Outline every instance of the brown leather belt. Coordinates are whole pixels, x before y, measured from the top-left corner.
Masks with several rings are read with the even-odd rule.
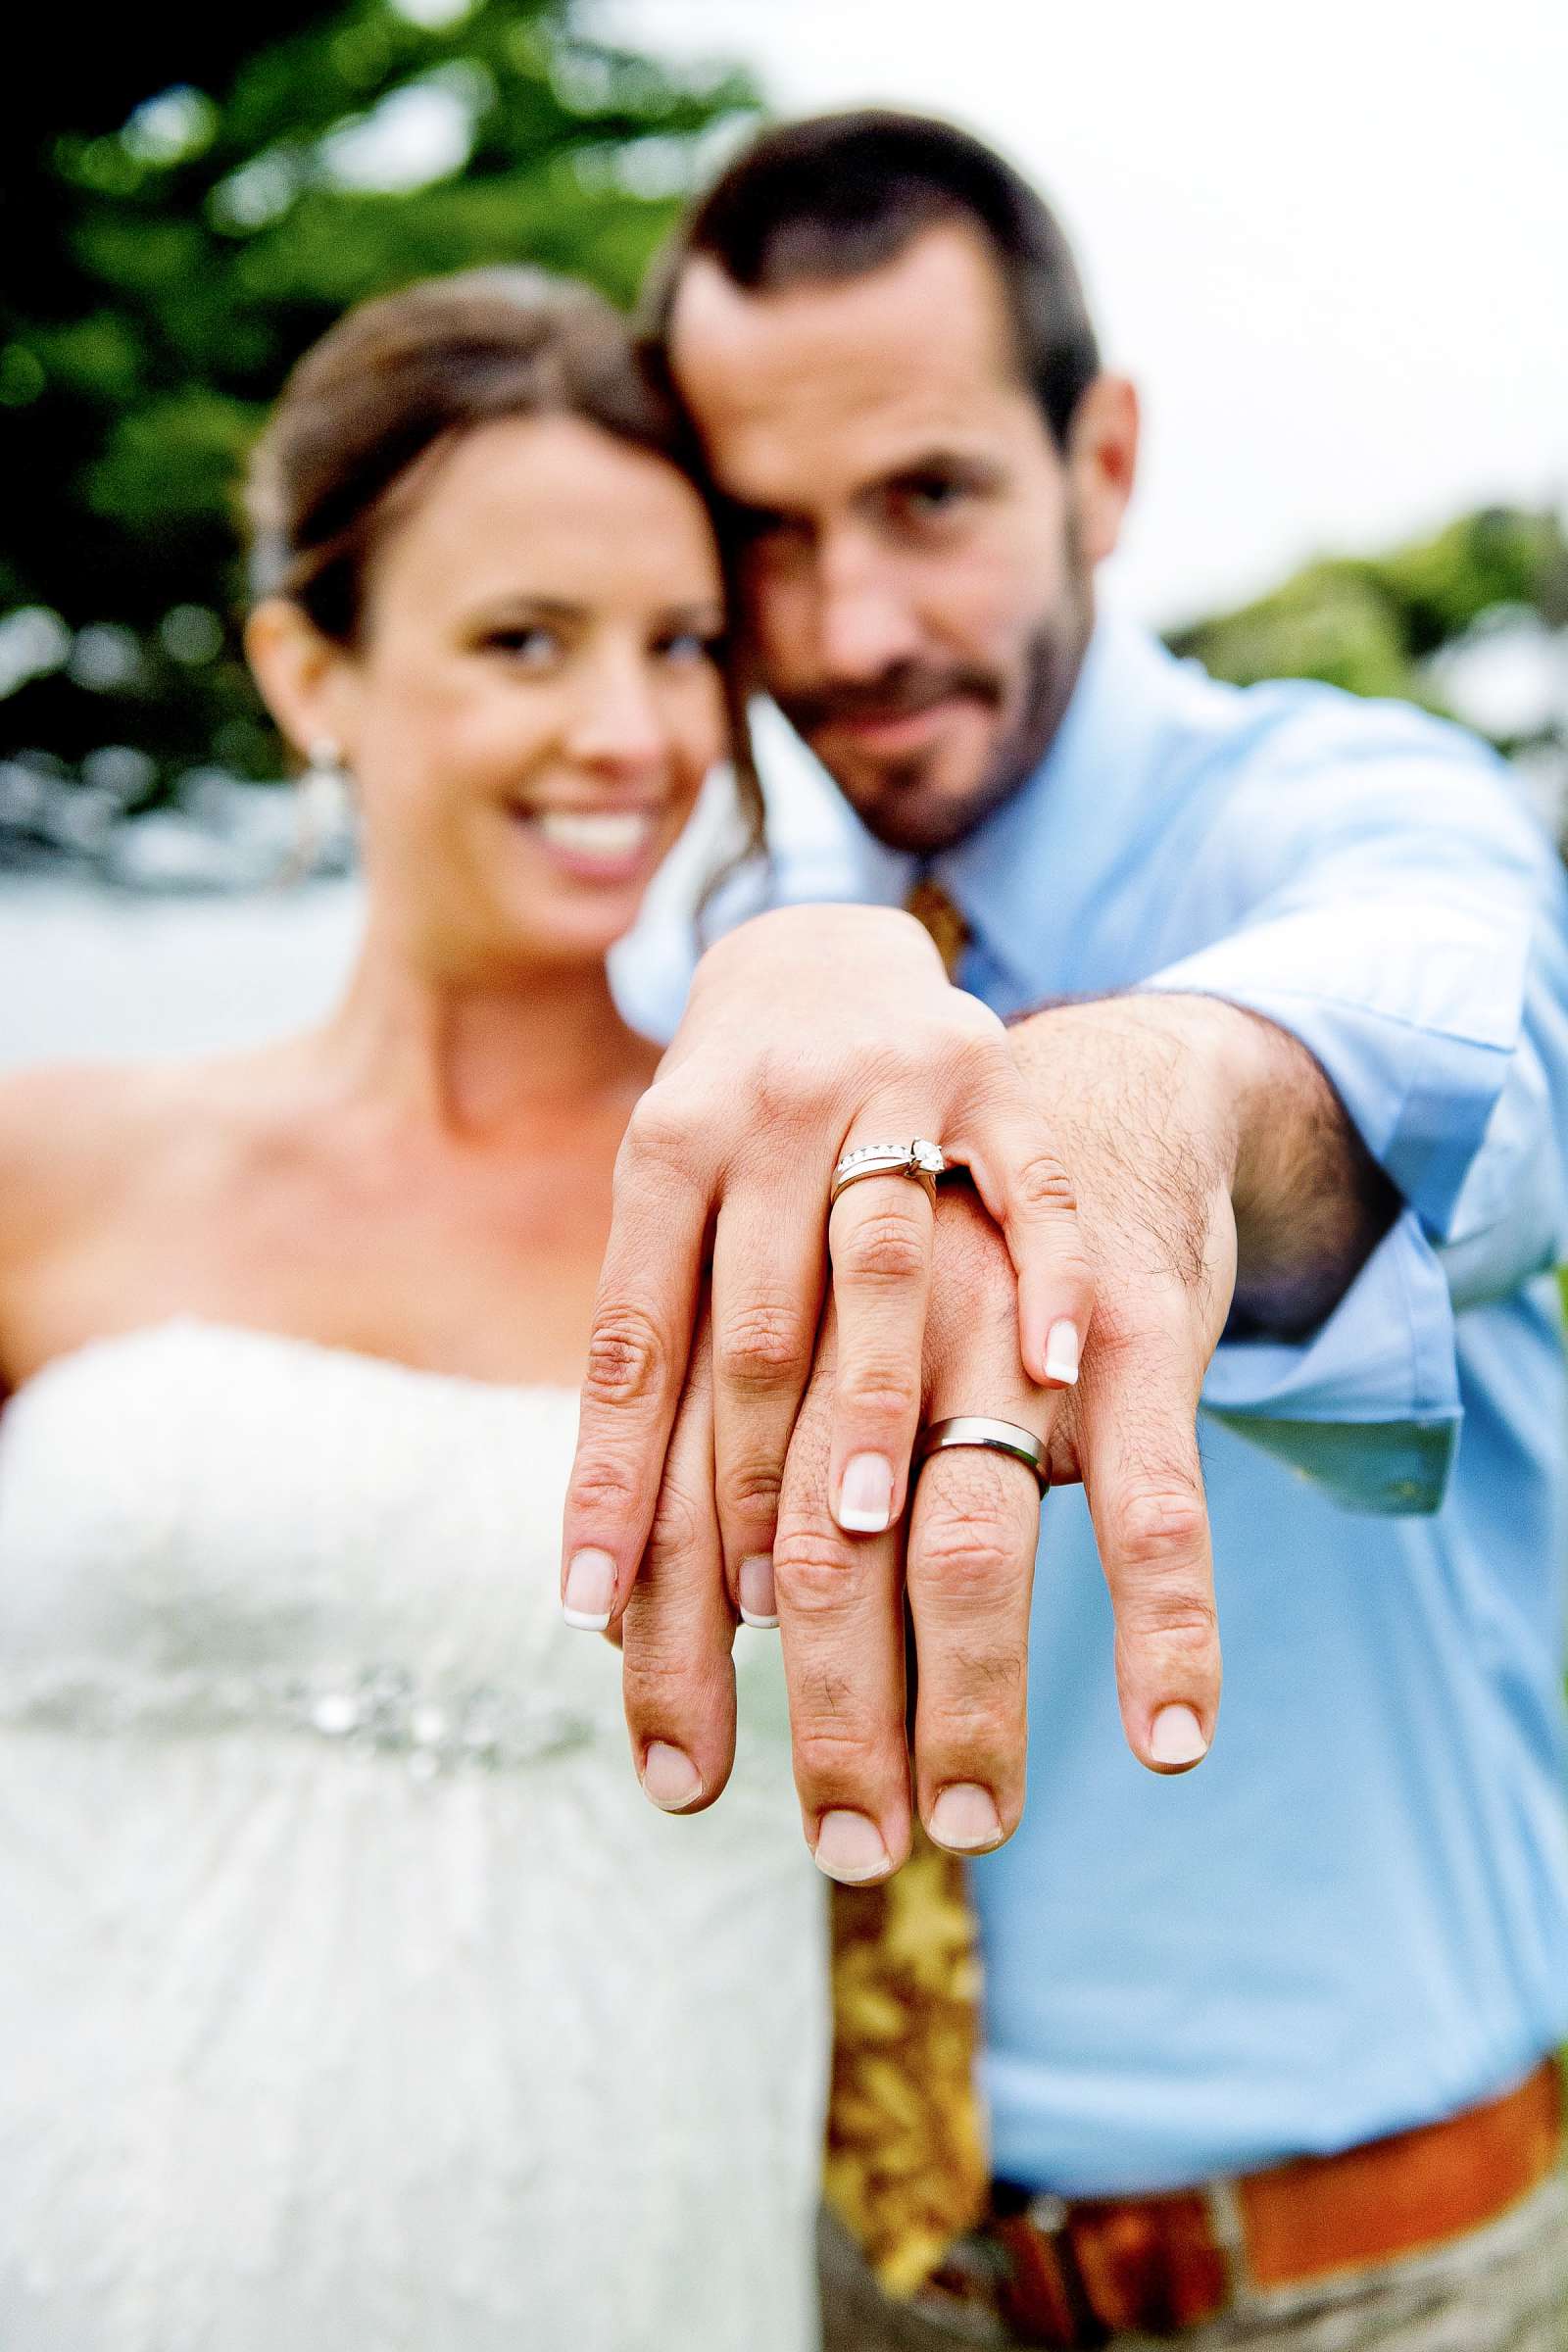
[[[1547,2060],[1512,2091],[1452,2117],[1330,2156],[1301,2158],[1214,2187],[1121,2198],[1061,2200],[998,2185],[992,2221],[931,2281],[935,2300],[989,2304],[1024,2344],[1091,2348],[1123,2331],[1169,2336],[1221,2315],[1242,2290],[1298,2286],[1432,2249],[1487,2225],[1544,2181],[1557,2160],[1562,2132],[1562,2080],[1555,2060]]]

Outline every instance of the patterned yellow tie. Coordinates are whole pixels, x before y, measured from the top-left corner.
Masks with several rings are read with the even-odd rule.
[[[937,947],[950,980],[956,979],[962,955],[969,942],[969,928],[962,912],[945,889],[928,875],[922,875],[913,882],[905,903],[906,908],[927,930]]]
[[[932,1845],[917,1825],[910,1858],[890,1882],[875,1887],[834,1886],[832,1908],[833,2066],[824,2177],[826,2198],[857,2239],[886,2291],[902,2298],[913,2294],[938,2267],[952,2241],[978,2221],[986,2209],[990,2167],[976,2080],[981,1984],[977,1936],[960,1860]],[[940,886],[922,878],[906,903],[933,935],[951,978],[968,938],[962,915]]]

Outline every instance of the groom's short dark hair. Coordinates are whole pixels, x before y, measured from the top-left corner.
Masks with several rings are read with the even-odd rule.
[[[1021,368],[1056,443],[1063,448],[1077,404],[1102,365],[1080,279],[1065,234],[1045,200],[1008,165],[975,137],[940,120],[885,110],[858,110],[819,116],[767,128],[732,162],[695,206],[656,270],[650,290],[650,324],[662,339],[682,266],[695,257],[711,259],[734,284],[752,293],[854,279],[892,261],[924,230],[944,222],[967,223],[978,231],[993,255],[1011,317]]]

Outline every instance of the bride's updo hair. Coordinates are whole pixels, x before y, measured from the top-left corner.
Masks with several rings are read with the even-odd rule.
[[[282,597],[297,605],[322,636],[352,649],[363,626],[369,572],[382,538],[416,499],[428,462],[461,435],[505,418],[574,417],[673,466],[705,493],[700,449],[677,405],[655,381],[619,314],[591,288],[521,268],[489,268],[422,281],[351,309],[296,365],[253,453],[245,486],[253,597]],[[724,682],[736,790],[746,834],[737,864],[763,849],[762,809],[739,676],[726,660]]]

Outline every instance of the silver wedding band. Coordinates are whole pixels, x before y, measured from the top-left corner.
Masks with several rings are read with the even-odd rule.
[[[885,1175],[899,1176],[918,1181],[934,1203],[936,1179],[947,1172],[949,1163],[939,1144],[917,1137],[907,1144],[860,1146],[844,1153],[835,1166],[830,1188],[829,1209],[848,1187],[866,1178]]]
[[[936,1451],[956,1446],[976,1446],[1003,1452],[1025,1463],[1034,1472],[1042,1496],[1050,1490],[1046,1450],[1040,1440],[1026,1429],[1000,1419],[973,1415],[951,1417],[931,1424],[919,1435],[914,1459],[917,1470]]]

